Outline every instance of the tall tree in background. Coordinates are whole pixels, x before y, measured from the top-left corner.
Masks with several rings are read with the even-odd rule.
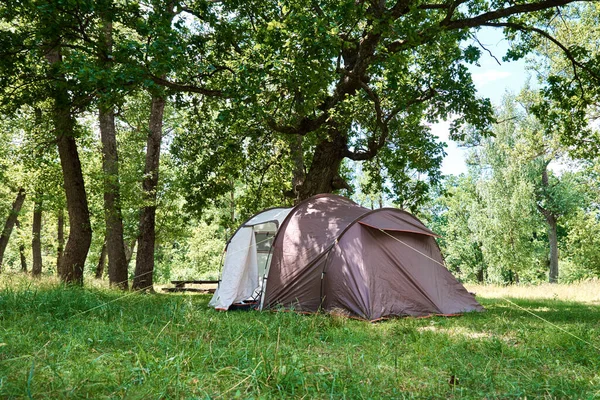
[[[547,230],[549,246],[548,263],[549,273],[548,278],[550,283],[558,282],[559,271],[558,232],[559,220],[573,212],[581,204],[580,195],[573,187],[571,176],[565,173],[561,177],[551,171],[550,164],[564,159],[568,154],[568,149],[562,143],[559,129],[545,129],[540,120],[533,115],[534,106],[540,103],[539,94],[524,89],[518,100],[527,117],[520,120],[522,140],[525,145],[520,149],[521,157],[525,157],[532,165],[533,173],[537,175],[534,180],[536,207],[543,217],[547,226]]]
[[[36,192],[34,200],[34,211],[32,227],[32,242],[31,244],[32,248],[33,264],[31,272],[33,276],[40,276],[42,272],[42,256],[41,239],[43,202],[42,197],[42,193]]]
[[[62,39],[59,35],[49,40],[46,58],[50,66],[49,72],[51,97],[53,101],[52,110],[54,125],[63,174],[70,226],[69,236],[58,268],[63,282],[83,284],[83,270],[92,237],[87,198],[82,169],[76,142],[75,120],[66,77],[61,71],[62,55]],[[57,29],[56,33],[60,34],[61,30]]]
[[[494,126],[494,136],[490,138],[478,138],[479,146],[471,156],[476,162],[471,168],[477,175],[477,193],[481,204],[479,212],[470,216],[470,221],[478,235],[486,262],[495,266],[501,266],[509,277],[516,280],[519,275],[535,273],[531,265],[538,265],[537,270],[547,270],[549,282],[554,283],[558,281],[558,268],[559,226],[563,218],[581,206],[580,194],[574,185],[570,174],[556,175],[551,168],[567,154],[566,150],[561,144],[557,132],[550,134],[530,111],[538,98],[537,94],[525,89],[519,97],[507,96],[498,114],[499,123]]]
[[[477,215],[485,212],[477,185],[479,174],[475,172],[472,165],[470,173],[457,177],[449,175],[444,181],[440,191],[425,210],[425,217],[432,230],[440,235],[439,242],[444,251],[445,262],[448,268],[464,280],[475,280],[482,283],[486,280],[488,273],[488,266],[482,249],[483,243],[478,225]]]
[[[19,253],[21,265],[21,271],[25,273],[27,273],[27,264],[25,252],[25,246],[22,240],[19,244]],[[19,230],[21,229],[20,224],[18,218],[15,222],[15,227]]]
[[[16,198],[8,215],[2,231],[0,235],[0,272],[2,269],[2,264],[4,256],[4,253],[8,244],[13,228],[17,222],[18,216],[25,200],[26,194],[25,190],[22,188],[20,188],[17,194]]]
[[[147,142],[145,171],[143,183],[144,197],[144,205],[141,211],[140,216],[138,244],[135,273],[133,284],[133,289],[151,289],[153,284],[153,276],[154,266],[156,205],[160,154],[160,149],[163,130],[163,118],[166,99],[162,96],[153,96],[151,107]]]
[[[101,87],[100,92],[104,97],[100,99],[98,117],[102,148],[104,179],[104,204],[106,235],[106,244],[104,244],[101,259],[108,254],[108,273],[110,285],[115,285],[124,289],[128,288],[128,270],[123,233],[123,226],[120,195],[119,161],[118,157],[114,106],[110,88]],[[115,11],[111,0],[100,2],[101,12],[101,26],[99,38],[99,65],[104,70],[109,70],[113,61],[113,19]],[[110,82],[110,72],[104,75],[106,81]]]
[[[143,289],[152,289],[153,282],[156,220],[156,207],[160,154],[161,143],[163,132],[163,120],[166,102],[166,94],[158,92],[152,95],[146,146],[146,155],[143,184],[144,198],[144,204],[141,210],[139,224],[138,248],[133,288],[138,290]],[[164,9],[160,9],[157,3],[147,23],[159,28],[154,39],[155,55],[160,61],[162,56],[169,55],[168,48],[172,44],[171,27],[174,16],[174,0],[168,0]],[[163,62],[162,68],[164,71],[159,72],[161,79],[165,78],[169,68],[168,64]],[[166,52],[161,56],[160,51]]]

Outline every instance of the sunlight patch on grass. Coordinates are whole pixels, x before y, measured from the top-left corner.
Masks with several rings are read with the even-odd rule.
[[[547,283],[538,285],[521,284],[505,286],[499,285],[488,285],[464,284],[468,291],[476,293],[478,297],[491,298],[511,298],[534,299],[548,299],[566,301],[574,301],[597,305],[600,305],[600,279],[596,279],[577,283],[569,284],[551,284]]]
[[[516,338],[505,335],[499,335],[495,333],[491,332],[481,331],[476,331],[468,329],[464,327],[457,327],[447,328],[436,326],[425,326],[417,329],[417,331],[422,332],[426,331],[440,333],[445,334],[452,337],[459,337],[467,339],[483,339],[488,340],[495,339],[503,341],[510,344],[516,344]]]

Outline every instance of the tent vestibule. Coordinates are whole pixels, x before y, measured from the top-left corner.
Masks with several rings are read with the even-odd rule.
[[[270,262],[271,243],[280,225],[291,209],[287,208],[272,208],[264,211],[254,216],[238,228],[227,244],[223,267],[218,287],[209,305],[221,310],[227,310],[232,304],[253,299],[260,294],[266,265]]]

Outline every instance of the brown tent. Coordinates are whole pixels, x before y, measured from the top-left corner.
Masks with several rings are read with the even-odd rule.
[[[470,311],[482,311],[482,307],[451,274],[443,265],[443,260],[433,232],[428,229],[414,216],[401,210],[390,208],[370,210],[360,206],[348,199],[335,195],[326,194],[313,197],[284,212],[272,243],[259,287],[256,292],[261,309],[283,308],[316,313],[320,308],[329,311],[341,311],[349,315],[369,320],[390,316],[421,316],[435,314],[452,314]],[[239,250],[228,248],[227,258],[239,258]],[[222,283],[226,283],[227,276],[223,274]],[[219,297],[219,289],[211,304]],[[249,228],[259,225],[245,224]]]

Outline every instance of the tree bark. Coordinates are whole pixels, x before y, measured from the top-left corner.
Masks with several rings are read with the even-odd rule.
[[[133,284],[133,289],[140,290],[152,290],[153,282],[155,239],[155,220],[157,195],[156,191],[158,183],[158,172],[160,156],[160,147],[162,136],[163,119],[165,104],[165,97],[153,96],[149,124],[149,133],[147,139],[147,144],[145,170],[143,186],[145,204],[141,211],[139,226],[138,248],[136,262],[135,274]]]
[[[57,251],[57,273],[60,277],[60,260],[63,254],[64,250],[64,227],[65,223],[64,218],[64,210],[61,205],[58,212],[57,221],[57,244],[58,242]]]
[[[110,100],[102,99],[99,109],[99,124],[102,147],[104,182],[104,200],[106,235],[106,242],[105,246],[108,253],[108,266],[109,284],[124,289],[128,289],[128,267],[123,236],[123,227],[120,196],[119,166],[116,135],[114,107]],[[101,65],[106,69],[110,68],[112,57],[112,22],[107,12],[103,17],[103,27],[101,37],[102,52],[100,58]]]
[[[347,184],[339,175],[339,169],[344,158],[347,145],[345,136],[340,133],[334,128],[330,128],[331,133],[329,140],[323,140],[316,146],[311,165],[302,183],[295,187],[297,193],[296,202],[301,201],[320,193],[330,193],[336,190],[349,188]]]
[[[103,243],[100,254],[99,260],[96,268],[95,275],[95,279],[102,279],[102,277],[104,273],[104,268],[106,263],[107,249],[107,238]]]
[[[42,201],[37,199],[36,200],[34,206],[33,222],[32,227],[32,254],[33,258],[32,275],[37,277],[41,275],[42,269],[41,237],[42,217]],[[39,192],[38,195],[39,198]]]
[[[145,171],[143,183],[144,199],[144,205],[140,214],[138,244],[134,281],[132,287],[136,290],[146,290],[153,291],[154,253],[155,249],[155,224],[157,192],[161,143],[163,126],[163,119],[166,100],[165,95],[153,94],[152,98],[146,152]],[[164,19],[159,22],[170,29],[174,16],[175,1],[169,0],[162,11]],[[162,79],[166,78],[165,74],[160,74]]]
[[[25,247],[23,243],[21,242],[19,246],[19,252],[20,256],[21,268],[22,272],[27,273],[27,264],[25,252]],[[20,224],[18,218],[15,222],[15,225],[18,230],[20,230]]]
[[[115,126],[114,111],[111,106],[108,110],[100,106],[99,119],[102,144],[104,179],[104,198],[106,233],[106,245],[108,256],[108,272],[110,284],[124,289],[128,289],[128,273],[123,234],[123,228],[122,215],[120,201],[120,191],[119,172]]]
[[[2,271],[2,267],[4,254],[11,234],[25,199],[26,193],[24,189],[20,188],[5,223],[4,228],[0,236],[0,272]]]
[[[92,234],[89,215],[89,211],[83,175],[75,137],[75,119],[72,113],[70,94],[65,83],[65,78],[59,69],[62,58],[59,44],[47,50],[46,57],[50,65],[51,75],[53,82],[51,89],[51,97],[54,102],[52,113],[64,183],[70,227],[68,239],[63,253],[59,260],[59,269],[61,280],[66,283],[83,284],[83,271],[85,262],[91,242]]]
[[[548,234],[550,247],[549,262],[549,283],[557,283],[559,274],[558,267],[558,248],[557,227],[557,223],[556,219],[552,214],[546,218],[548,226]]]

